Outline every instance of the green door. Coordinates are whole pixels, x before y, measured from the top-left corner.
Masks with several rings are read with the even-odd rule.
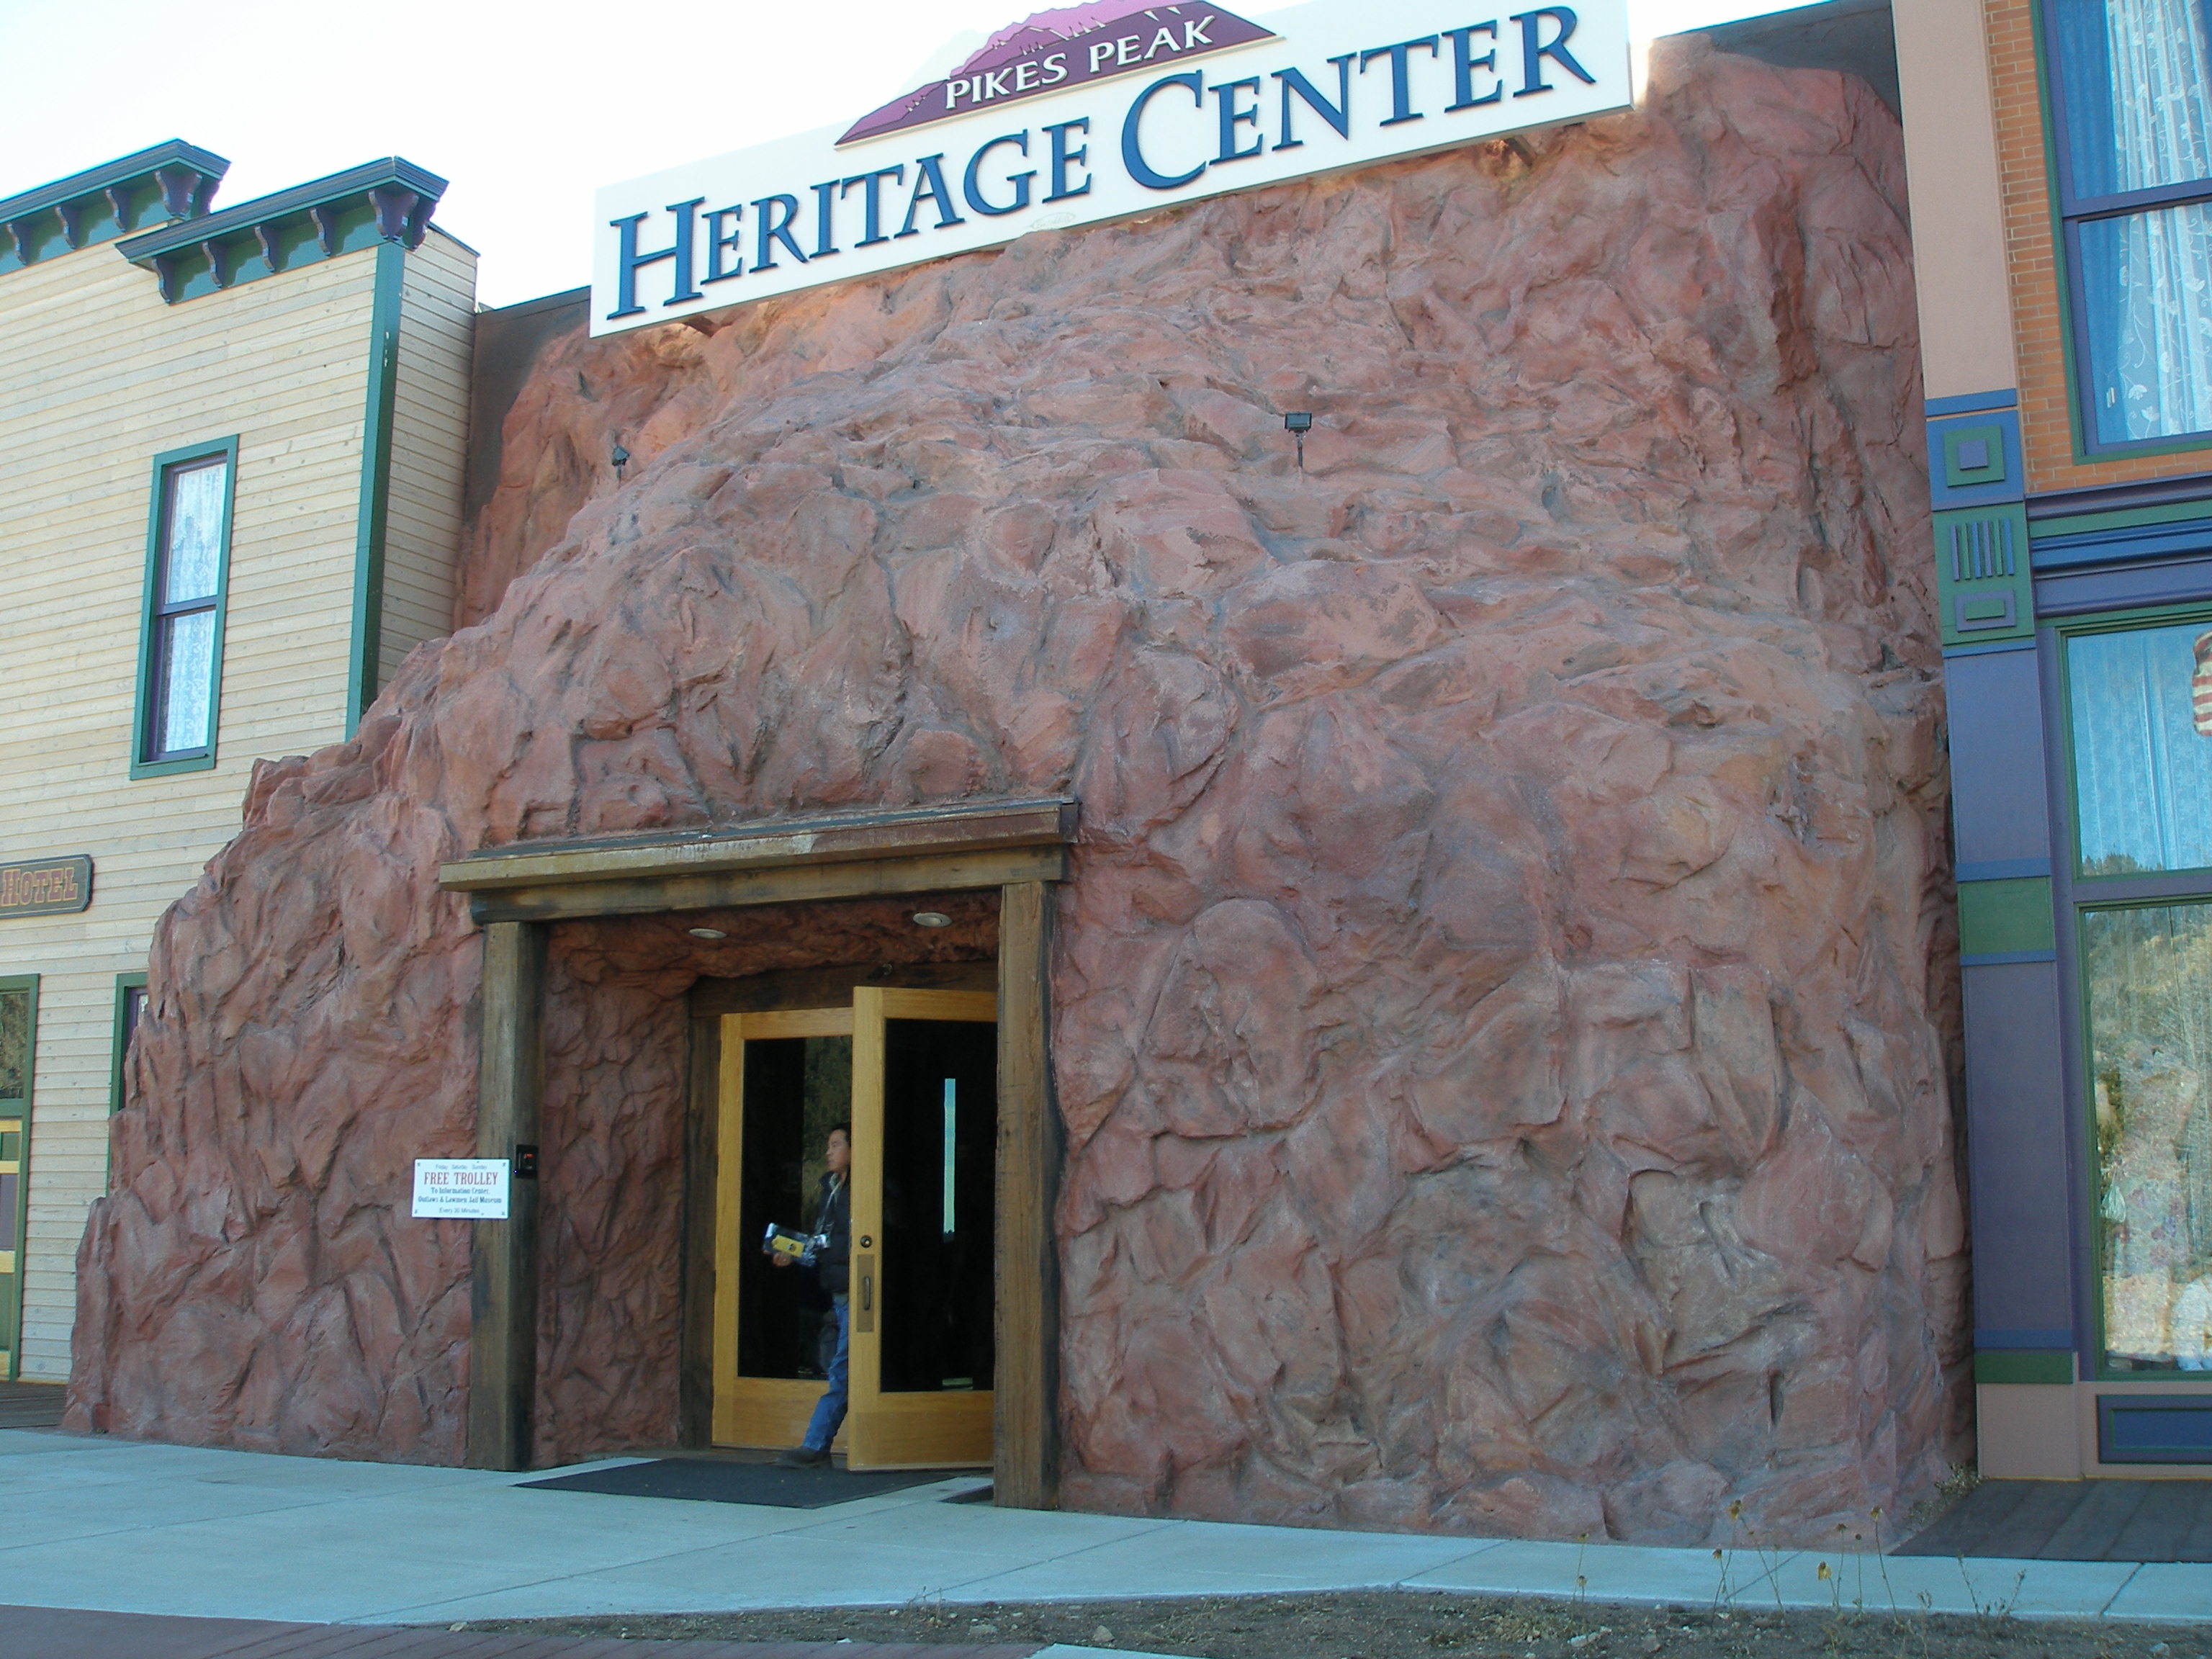
[[[0,1380],[13,1380],[19,1375],[22,1274],[29,1115],[36,1014],[36,976],[0,978]]]

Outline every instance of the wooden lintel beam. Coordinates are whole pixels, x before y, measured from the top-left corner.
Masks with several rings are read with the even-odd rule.
[[[439,880],[445,889],[477,893],[568,884],[627,881],[1025,847],[1066,845],[1075,837],[1077,809],[1073,802],[1051,799],[846,815],[765,825],[742,834],[645,837],[623,842],[548,848],[524,846],[481,853],[441,866]]]
[[[1060,844],[852,861],[792,865],[776,868],[607,880],[562,881],[471,892],[471,914],[479,923],[544,921],[993,888],[1013,883],[1057,882],[1066,878],[1066,848]]]

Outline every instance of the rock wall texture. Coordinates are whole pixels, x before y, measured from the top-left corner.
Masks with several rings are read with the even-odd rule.
[[[1640,1540],[1808,1539],[1924,1491],[1963,1428],[1964,1241],[1947,1083],[1955,1012],[1912,299],[1897,124],[1858,82],[1759,65],[1684,41],[1662,50],[1639,112],[1082,231],[609,340],[552,342],[506,422],[501,487],[473,531],[461,631],[412,655],[352,744],[262,770],[240,837],[162,925],[112,1178],[83,1243],[73,1421],[177,1439],[440,1462],[461,1455],[467,1264],[460,1225],[405,1219],[406,1159],[470,1144],[476,939],[434,863],[517,837],[642,831],[848,805],[1071,791],[1085,826],[1058,917],[1054,1047],[1070,1149],[1061,1204],[1066,1503],[1122,1511]],[[669,923],[563,931],[554,963],[542,1452],[665,1439],[674,1415],[675,1255],[663,1216],[680,1161],[680,992],[693,976],[916,949],[894,914],[734,917],[711,958]],[[1317,412],[1300,472],[1279,416]],[[638,460],[619,487],[601,462],[617,437]],[[950,951],[990,948],[980,914]]]

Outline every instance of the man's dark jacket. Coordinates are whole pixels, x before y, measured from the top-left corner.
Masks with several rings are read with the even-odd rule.
[[[850,1180],[825,1173],[820,1183],[813,1231],[828,1236],[828,1243],[817,1251],[815,1266],[821,1289],[833,1295],[847,1294],[849,1283],[850,1228]]]

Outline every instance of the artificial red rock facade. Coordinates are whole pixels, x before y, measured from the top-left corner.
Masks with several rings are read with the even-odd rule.
[[[1925,1490],[1962,1429],[1965,1260],[1947,1083],[1953,1009],[1940,697],[1897,124],[1860,83],[1673,45],[1639,113],[1196,205],[609,340],[550,343],[506,423],[501,490],[475,529],[459,633],[415,653],[350,744],[263,770],[240,836],[163,924],[106,1199],[82,1246],[72,1420],[136,1435],[342,1455],[451,1462],[464,1449],[466,1224],[406,1218],[407,1161],[471,1145],[477,937],[434,865],[477,846],[982,795],[1075,794],[1085,830],[1059,903],[1052,1042],[1069,1148],[1062,1199],[1064,1502],[1110,1510],[1665,1541],[1813,1538]],[[993,947],[981,912],[926,948],[891,915],[859,907],[717,919],[733,937],[708,948],[665,922],[561,929],[551,979],[540,1455],[562,1456],[674,1437],[683,990],[696,975]],[[1317,412],[1300,472],[1280,412]],[[619,488],[599,463],[617,437],[637,459]]]

